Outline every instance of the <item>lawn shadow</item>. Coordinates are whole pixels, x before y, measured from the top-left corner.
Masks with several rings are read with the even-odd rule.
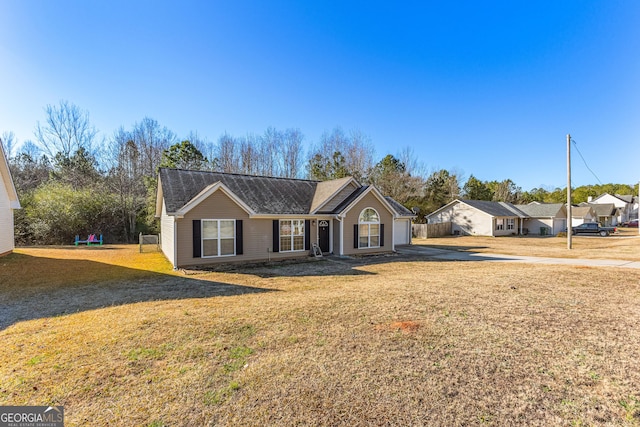
[[[20,321],[51,317],[106,307],[143,302],[214,297],[269,292],[274,290],[220,282],[216,282],[134,269],[86,260],[46,258],[14,253],[7,256],[0,271],[0,331]],[[24,275],[32,279],[26,283],[18,283],[17,276],[23,276],[10,269],[19,265],[24,266]],[[52,272],[52,277],[67,273],[68,280],[48,279],[46,271]],[[33,271],[43,271],[39,279],[33,280]]]
[[[462,252],[472,252],[478,250],[487,249],[487,246],[475,246],[453,245],[434,245],[428,244],[430,245],[411,245],[414,247],[422,247],[434,249]]]
[[[347,257],[324,256],[322,257],[312,257],[249,263],[235,263],[212,265],[206,265],[194,267],[185,270],[187,274],[210,272],[224,272],[253,275],[262,278],[289,277],[320,276],[344,276],[367,275],[376,274],[370,272],[358,270],[352,267],[366,264],[366,262],[359,261],[353,258]]]
[[[277,277],[356,276],[373,275],[377,273],[358,268],[364,266],[400,262],[443,262],[466,261],[496,261],[512,259],[507,257],[484,256],[472,250],[477,249],[483,249],[484,247],[461,246],[456,248],[447,246],[417,246],[409,245],[399,247],[395,253],[374,254],[353,256],[341,256],[331,255],[318,258],[299,258],[288,260],[279,260],[267,262],[224,264],[193,267],[184,271],[188,274],[193,274],[209,272],[220,272],[252,275],[267,279]]]

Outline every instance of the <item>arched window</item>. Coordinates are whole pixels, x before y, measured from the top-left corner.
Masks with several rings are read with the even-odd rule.
[[[372,208],[366,208],[360,213],[358,224],[358,235],[359,239],[358,246],[360,248],[373,248],[380,247],[380,218],[376,210]]]

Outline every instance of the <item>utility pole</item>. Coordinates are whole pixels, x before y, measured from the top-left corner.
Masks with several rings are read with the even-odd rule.
[[[571,149],[570,145],[571,139],[570,134],[567,134],[567,249],[572,250],[572,216],[571,193]]]

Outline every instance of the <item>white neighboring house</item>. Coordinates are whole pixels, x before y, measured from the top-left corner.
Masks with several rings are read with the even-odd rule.
[[[12,252],[15,246],[14,233],[14,217],[13,210],[21,208],[11,175],[7,159],[0,143],[0,256]]]
[[[504,236],[522,234],[524,221],[528,216],[512,204],[504,202],[469,200],[461,200],[457,199],[428,215],[427,219],[429,223],[441,223],[452,222],[452,234],[486,236]]]
[[[616,225],[627,222],[631,219],[636,219],[638,216],[638,201],[637,197],[630,195],[612,195],[608,193],[605,193],[597,197],[587,201],[590,203],[595,204],[613,204],[618,209],[618,213],[614,219],[612,225]]]

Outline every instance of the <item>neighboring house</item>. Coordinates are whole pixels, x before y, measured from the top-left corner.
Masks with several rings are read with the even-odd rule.
[[[525,234],[555,235],[566,230],[567,224],[567,214],[565,204],[561,203],[545,203],[533,202],[525,205],[516,205],[514,206],[529,217],[524,219],[524,227],[526,230]]]
[[[15,246],[14,229],[14,215],[13,210],[20,209],[20,205],[10,171],[7,159],[0,143],[0,255],[4,255],[13,251]]]
[[[627,222],[631,219],[637,218],[637,214],[638,210],[637,205],[637,197],[629,195],[613,195],[605,193],[593,199],[589,198],[588,202],[594,204],[612,204],[620,210],[617,213],[612,225],[616,225]]]
[[[430,223],[452,223],[452,234],[487,236],[500,236],[518,234],[522,234],[525,220],[529,217],[512,204],[504,202],[500,202],[457,199],[428,215],[426,220]]]
[[[156,207],[156,217],[161,218],[161,244],[164,254],[175,267],[225,262],[258,261],[307,256],[313,244],[317,245],[323,253],[350,255],[392,252],[397,242],[410,243],[410,236],[396,236],[396,229],[400,235],[405,228],[410,230],[410,220],[415,217],[411,212],[394,201],[386,198],[374,186],[362,186],[352,177],[323,182],[304,180],[161,168],[159,172]]]
[[[594,213],[595,221],[606,227],[610,226],[614,226],[619,223],[618,219],[620,215],[620,209],[616,207],[613,203],[602,203],[600,204],[583,202],[578,205],[582,207],[589,206],[592,208]]]
[[[571,212],[572,222],[571,220],[572,227],[585,223],[596,222],[597,218],[592,206],[571,206]]]

